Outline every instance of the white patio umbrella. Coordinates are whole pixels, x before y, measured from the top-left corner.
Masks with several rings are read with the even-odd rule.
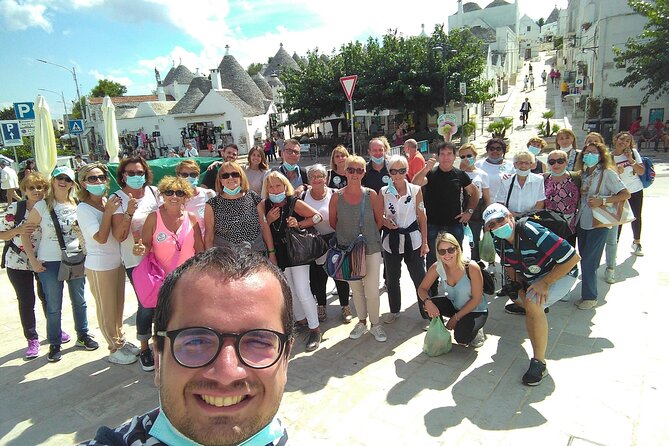
[[[44,97],[40,95],[38,95],[34,105],[35,117],[35,158],[37,169],[45,175],[50,175],[56,164],[57,156],[56,142],[49,107]]]
[[[119,161],[118,155],[119,151],[118,134],[115,112],[115,108],[109,96],[105,96],[101,107],[104,123],[104,144],[110,158],[110,163],[118,163]]]

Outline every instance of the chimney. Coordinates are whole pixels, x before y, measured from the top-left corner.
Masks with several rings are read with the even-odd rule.
[[[157,89],[158,101],[166,101],[166,96],[162,83],[159,83]]]
[[[220,70],[218,69],[211,69],[210,72],[211,77],[212,89],[217,90],[222,90],[222,84],[220,74]]]

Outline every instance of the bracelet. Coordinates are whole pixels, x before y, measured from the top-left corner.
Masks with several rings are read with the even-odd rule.
[[[276,250],[274,249],[269,249],[268,252],[268,254],[271,254],[276,253]]]

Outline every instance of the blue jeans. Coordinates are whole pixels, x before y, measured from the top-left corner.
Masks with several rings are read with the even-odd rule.
[[[58,280],[58,273],[60,266],[60,261],[52,261],[50,262],[43,262],[46,270],[37,274],[43,289],[46,302],[47,336],[48,340],[51,345],[61,345],[61,320],[63,293],[64,282]],[[85,291],[85,278],[81,278],[67,281],[68,288],[71,302],[76,333],[79,339],[88,333],[87,312],[87,308],[84,295]]]
[[[581,296],[583,300],[596,300],[598,296],[597,293],[597,279],[596,272],[599,266],[603,252],[605,243],[610,230],[610,228],[596,228],[589,230],[585,230],[578,227],[577,232],[578,251],[581,256],[581,263],[582,285]]]
[[[137,339],[140,341],[146,341],[150,340],[152,335],[151,332],[153,318],[155,309],[153,308],[144,308],[138,298],[138,309],[136,315],[136,321]],[[126,274],[134,288],[132,276],[133,267],[130,268],[126,268]],[[135,294],[137,295],[136,289]]]
[[[611,268],[615,269],[617,265],[617,246],[618,242],[619,226],[615,226],[610,228],[607,236],[606,242],[605,251],[606,264],[607,268]]]
[[[436,262],[436,251],[435,244],[437,236],[440,232],[447,232],[453,235],[461,246],[462,247],[464,236],[464,227],[462,224],[446,225],[436,225],[428,223],[428,236],[427,234],[429,251],[426,257],[426,270],[429,269],[432,264]],[[436,280],[430,289],[431,291],[431,296],[437,296],[437,288],[438,280]]]
[[[471,250],[471,256],[472,260],[479,261],[480,259],[479,247],[480,243],[481,235],[483,227],[483,221],[469,221],[468,225],[471,229],[474,240],[473,241],[474,246]]]

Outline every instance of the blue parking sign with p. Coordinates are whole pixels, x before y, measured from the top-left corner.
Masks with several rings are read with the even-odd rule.
[[[21,120],[35,120],[34,103],[32,102],[18,102],[14,104],[14,108],[16,116],[16,119]]]
[[[2,138],[6,146],[14,146],[23,144],[22,138],[18,121],[0,121],[0,129],[2,134]]]

